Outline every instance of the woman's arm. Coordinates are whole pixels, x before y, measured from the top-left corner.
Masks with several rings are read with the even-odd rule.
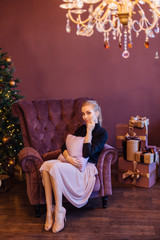
[[[91,122],[87,124],[86,135],[84,141],[84,143],[90,143],[91,145],[92,139],[92,132],[95,126],[95,122]]]
[[[71,164],[79,169],[81,169],[83,166],[81,162],[82,161],[78,161],[80,160],[74,158],[70,156],[67,150],[64,150],[63,154],[64,158],[68,161],[67,162]]]
[[[99,133],[95,135],[97,136],[93,136],[93,138],[91,142],[88,141],[84,142],[83,147],[83,157],[91,157],[97,153],[99,153],[103,148],[105,143],[106,143],[108,136],[107,132],[104,130]]]

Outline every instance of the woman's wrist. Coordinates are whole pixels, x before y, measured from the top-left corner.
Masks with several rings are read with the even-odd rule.
[[[87,133],[84,140],[84,143],[91,143],[92,139],[92,133],[88,131],[87,132]]]
[[[66,158],[67,161],[70,162],[72,158],[72,157],[68,155]]]

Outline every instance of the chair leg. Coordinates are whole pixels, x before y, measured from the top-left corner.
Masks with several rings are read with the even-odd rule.
[[[108,204],[107,206],[108,195],[104,196],[102,198],[102,208],[105,208],[103,209],[107,208]]]
[[[40,204],[36,204],[38,205],[34,205],[35,212],[35,216],[38,217],[40,217],[41,213],[40,212]]]

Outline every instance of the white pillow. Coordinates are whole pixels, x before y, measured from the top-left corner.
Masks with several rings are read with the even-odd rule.
[[[66,140],[66,147],[68,152],[70,156],[75,158],[81,161],[82,165],[82,167],[81,171],[84,171],[86,165],[89,158],[83,158],[83,154],[82,153],[83,149],[83,145],[85,137],[81,137],[77,136],[79,137],[69,134],[68,133]],[[66,161],[62,154],[60,154],[58,158],[60,160],[64,162],[66,162]]]

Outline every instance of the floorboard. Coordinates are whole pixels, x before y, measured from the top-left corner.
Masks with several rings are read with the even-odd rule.
[[[15,180],[10,190],[4,193],[0,193],[0,239],[4,240],[8,240],[12,239],[17,240],[45,240],[56,239],[60,240],[64,239],[71,240],[89,240],[87,239],[99,240],[160,240],[160,178],[155,185],[148,189],[127,185],[121,184],[115,181],[113,185],[113,195],[109,197],[107,209],[101,209],[101,199],[90,199],[88,203],[83,208],[79,209],[76,208],[67,202],[63,203],[67,210],[67,221],[65,225],[65,229],[61,232],[57,234],[53,234],[51,231],[47,232],[42,228],[45,220],[45,206],[42,206],[41,213],[42,214],[40,218],[35,218],[34,211],[27,198],[26,191],[25,181],[19,182]]]

